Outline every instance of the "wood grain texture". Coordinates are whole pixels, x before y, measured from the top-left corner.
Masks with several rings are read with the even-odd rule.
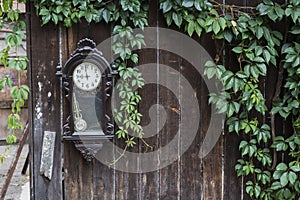
[[[153,171],[140,174],[139,180],[140,185],[139,190],[139,199],[151,200],[152,199],[159,199],[160,187],[159,180],[160,174],[159,163],[159,152],[158,154],[159,146],[159,136],[160,138],[159,129],[159,109],[156,107],[151,107],[159,103],[158,92],[159,88],[157,84],[147,84],[144,88],[139,91],[142,97],[142,100],[139,105],[139,111],[143,114],[142,123],[141,121],[142,126],[151,126],[151,128],[146,130],[145,135],[152,135],[151,137],[147,136],[145,140],[148,144],[152,146],[154,152],[156,151],[155,155],[158,159],[154,159],[152,164],[157,167]],[[140,59],[139,60],[139,65],[154,63],[151,67],[150,73],[143,73],[143,77],[153,77],[158,83],[157,71],[158,73],[158,49],[146,49],[139,52]],[[157,27],[158,23],[159,23],[158,19],[159,7],[158,1],[149,1],[149,14],[148,21],[150,27]],[[147,45],[157,46],[158,40],[157,35],[144,35],[148,42]],[[145,152],[149,150],[142,141],[140,144],[140,152]],[[140,162],[141,168],[145,167],[150,163],[144,163]]]
[[[198,127],[197,133],[192,143],[187,150],[181,157],[181,172],[180,176],[181,186],[180,188],[181,192],[181,198],[192,199],[200,199],[204,198],[204,188],[203,159],[199,157],[199,152],[205,135],[204,132],[205,128],[207,131],[207,122],[209,122],[209,118],[204,118],[209,110],[209,106],[207,104],[207,96],[208,92],[204,82],[201,76],[192,64],[183,59],[182,58],[181,67],[181,79],[187,79],[189,82],[193,90],[193,94],[190,96],[181,95],[181,104],[187,104],[188,99],[196,97],[198,105],[193,105],[198,107],[201,112],[196,114],[197,109],[191,110],[190,117],[192,118],[195,116],[200,115]],[[195,131],[190,129],[193,127],[188,127],[183,123],[180,128],[181,130],[181,136],[183,140],[186,137],[190,137],[189,131]],[[181,83],[181,93],[186,90],[188,86]],[[181,148],[183,148],[183,142],[181,142]]]
[[[155,156],[159,157],[158,153],[159,147],[159,128],[157,124],[159,119],[159,111],[155,105],[159,103],[157,98],[158,94],[158,84],[147,84],[144,88],[139,91],[142,97],[142,100],[139,105],[139,109],[143,117],[142,122],[142,126],[150,126],[152,127],[145,130],[145,140],[148,144],[152,146],[154,152],[156,150]],[[145,173],[140,173],[140,185],[139,190],[141,199],[157,199],[159,195],[159,190],[160,186],[158,181],[160,173],[159,167],[159,163],[157,159],[153,159],[153,161],[148,161],[152,163],[147,163],[140,162],[141,168],[146,168],[148,164],[150,164],[157,167],[153,171]],[[157,62],[157,51],[153,49],[145,50],[139,53],[140,57],[139,63],[142,65]],[[158,81],[156,73],[158,69],[156,64],[149,66],[151,69],[151,73],[143,73],[143,77],[147,77],[149,76],[154,77],[154,79]],[[142,142],[140,142],[140,152],[145,153],[151,150]],[[154,37],[154,41],[156,41],[156,36],[151,36]]]
[[[238,179],[236,175],[235,168],[236,162],[240,157],[239,149],[238,148],[240,141],[240,137],[235,134],[230,134],[228,133],[226,128],[225,127],[224,134],[224,153],[223,151],[224,157],[224,178],[223,182],[224,186],[224,195],[223,199],[229,199],[236,200],[241,199],[243,195],[241,194],[243,190],[242,190],[241,186],[242,184],[241,179]],[[238,65],[235,57],[231,50],[231,46],[226,46],[225,55],[226,60],[225,61],[225,65],[231,67],[231,70],[236,70]],[[226,4],[241,5],[245,5],[247,1],[231,0],[226,0]]]
[[[131,173],[115,170],[96,160],[89,162],[83,159],[81,153],[75,148],[73,143],[65,142],[61,148],[62,125],[59,120],[61,116],[60,103],[61,88],[59,78],[55,75],[57,66],[61,61],[62,66],[76,47],[78,41],[87,37],[100,44],[111,36],[112,26],[103,23],[89,24],[84,21],[69,28],[59,28],[51,24],[41,27],[40,19],[35,16],[35,10],[30,2],[27,7],[28,15],[27,47],[30,60],[28,71],[28,76],[30,80],[31,100],[29,107],[31,119],[31,167],[31,175],[32,199],[64,199],[68,200],[79,199],[120,200],[173,200],[177,199],[188,200],[211,200],[220,199],[229,200],[247,199],[241,180],[237,177],[234,169],[237,159],[241,157],[238,148],[240,137],[226,132],[221,136],[211,152],[204,158],[199,157],[199,152],[203,141],[206,135],[212,114],[211,108],[208,104],[209,91],[205,82],[193,64],[176,54],[162,50],[170,42],[179,46],[185,46],[170,34],[168,41],[160,39],[161,33],[157,27],[157,35],[146,35],[148,41],[152,42],[155,46],[160,45],[161,49],[144,49],[139,51],[139,65],[144,65],[152,63],[151,69],[142,76],[153,76],[156,82],[145,86],[140,92],[142,99],[139,105],[139,110],[143,114],[142,125],[146,126],[154,121],[150,131],[151,137],[146,136],[145,141],[153,147],[157,159],[149,160],[156,167],[151,172]],[[55,155],[53,177],[50,181],[39,174],[39,168],[43,135],[44,130],[55,131],[58,135],[55,142]],[[183,155],[181,151],[185,146],[184,140],[189,134],[189,127],[182,123],[182,106],[190,98],[196,98],[200,111],[199,128],[196,135],[191,144]],[[150,1],[149,26],[169,28],[177,30],[175,26],[167,27],[159,7],[159,1]],[[261,81],[260,87],[264,90],[268,107],[270,107],[274,91],[273,86],[275,81],[276,69],[270,69],[270,75]],[[198,42],[214,59],[218,43],[212,41],[212,36],[203,34]],[[231,70],[236,70],[236,60],[231,51],[231,47],[227,46],[225,52],[225,66],[232,66]],[[259,0],[226,0],[227,4],[254,6]],[[142,154],[146,151],[144,142],[139,141],[137,146],[129,151]],[[193,95],[185,96],[186,85],[182,82],[186,78],[193,90]],[[109,45],[102,49],[106,58],[111,59],[111,49]],[[179,139],[174,147],[165,149],[177,134]],[[143,169],[148,163],[137,162],[132,167]],[[125,161],[115,164],[125,168],[133,164]],[[163,163],[171,157],[175,157],[175,161],[163,167]],[[114,141],[116,145],[124,146],[123,141]],[[114,150],[112,159],[120,155]],[[196,113],[196,109],[191,111],[191,119]],[[280,124],[282,131],[286,128],[284,124]],[[64,158],[63,167],[60,158]],[[151,106],[160,104],[159,108]],[[48,93],[52,93],[49,101]],[[63,119],[67,117],[63,112]],[[166,121],[162,114],[166,114]],[[170,88],[176,88],[172,92]]]
[[[59,62],[58,35],[58,28],[52,24],[49,24],[41,27],[40,20],[35,14],[34,6],[32,2],[28,2],[27,8],[27,12],[30,13],[27,20],[30,24],[27,29],[27,37],[29,41],[27,48],[29,57],[28,76],[30,81],[29,85],[31,90],[30,97],[30,114],[31,140],[30,144],[32,153],[31,160],[31,166],[35,166],[31,170],[32,199],[62,199],[62,169],[61,160],[62,156],[61,145],[61,125],[59,120],[60,118],[60,87],[58,77],[55,75],[57,66]],[[48,179],[40,175],[39,169],[41,156],[43,134],[46,130],[56,132],[57,136],[55,142],[55,154],[53,166],[53,175],[51,180]]]

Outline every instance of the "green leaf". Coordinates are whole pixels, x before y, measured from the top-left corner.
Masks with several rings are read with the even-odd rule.
[[[234,74],[230,71],[226,71],[222,74],[222,78],[225,84],[225,87],[228,89],[232,87],[233,83],[233,78]]]
[[[206,25],[205,26],[205,21],[201,18],[199,18],[196,20],[200,27],[205,27]]]
[[[250,197],[252,197],[254,193],[253,190],[253,182],[251,181],[247,181],[246,186],[246,193],[250,195]]]
[[[225,30],[226,26],[226,20],[225,19],[221,17],[221,18],[218,19],[218,22],[222,30]]]
[[[219,15],[217,11],[214,9],[210,9],[210,13],[216,16],[218,16]]]
[[[244,79],[248,78],[247,74],[243,71],[238,71],[236,74],[236,76],[242,79]]]
[[[265,60],[261,57],[255,57],[253,60],[256,62],[263,63],[264,61]]]
[[[195,1],[194,4],[195,8],[199,11],[203,11],[202,10],[200,3],[200,2]]]
[[[259,77],[259,73],[260,73],[256,65],[252,66],[250,68],[250,73],[251,73],[253,77],[257,79]]]
[[[267,64],[268,63],[269,63],[271,56],[268,50],[264,49],[266,50],[263,50],[263,56]]]
[[[276,170],[285,171],[288,169],[287,165],[285,163],[281,163],[277,165]]]
[[[221,28],[217,20],[214,20],[213,25],[213,32],[216,34],[218,34]]]
[[[236,48],[235,46],[232,50],[233,52],[238,53],[242,53],[243,52],[243,48],[238,46]]]
[[[295,166],[291,166],[290,169],[295,172],[300,172],[300,166],[293,165]]]
[[[231,42],[233,38],[233,37],[232,33],[228,30],[225,30],[224,33],[224,38],[229,42]]]
[[[298,25],[296,25],[292,27],[290,33],[297,35],[299,35],[300,33],[300,26]]]
[[[195,30],[198,36],[199,37],[200,37],[202,32],[202,28],[200,27],[198,23],[195,23]]]
[[[276,181],[277,182],[272,183],[271,188],[273,190],[277,190],[281,188],[282,187],[280,182]]]
[[[241,84],[241,83],[239,79],[237,78],[233,78],[233,90],[235,94],[239,89]]]
[[[110,11],[106,9],[104,9],[102,15],[102,16],[106,23],[108,23],[110,19]]]
[[[73,0],[72,2],[74,6],[76,6],[82,1],[80,0]]]
[[[41,9],[39,13],[41,15],[49,15],[49,10],[44,7],[44,8]]]
[[[85,18],[88,23],[90,23],[92,21],[93,17],[94,16],[90,13],[86,13]]]
[[[192,36],[195,29],[195,26],[193,21],[190,21],[188,24],[188,32],[189,36]]]
[[[263,63],[258,64],[256,65],[259,70],[261,74],[261,75],[265,76],[267,73],[267,68],[265,64]]]
[[[177,26],[180,27],[182,23],[182,16],[174,12],[173,11],[172,18]]]
[[[163,9],[163,13],[165,13],[171,10],[172,8],[172,4],[170,3],[172,2],[166,1],[160,5],[160,8]]]
[[[54,23],[54,24],[58,24],[58,15],[57,15],[53,13],[52,14],[52,19]]]
[[[130,58],[131,58],[131,59],[134,63],[138,63],[138,55],[136,54],[132,54]]]
[[[280,178],[280,182],[282,187],[284,187],[289,183],[288,176],[288,172],[284,172]]]
[[[258,39],[261,39],[263,35],[263,31],[262,27],[258,26],[257,25],[256,31],[256,35]]]
[[[193,6],[194,2],[190,0],[185,0],[182,2],[182,6],[187,7],[185,8],[189,8]]]
[[[256,198],[258,198],[261,192],[261,187],[258,185],[257,184],[254,188],[254,193]]]
[[[255,57],[254,53],[252,52],[247,52],[246,55],[247,59],[248,57],[250,61],[253,61]]]
[[[293,186],[296,180],[297,180],[297,176],[295,172],[289,172],[288,175],[289,181]]]
[[[209,79],[210,79],[215,75],[216,71],[216,69],[212,67],[208,67],[210,68],[206,68],[204,71],[204,76],[205,74],[208,78]]]

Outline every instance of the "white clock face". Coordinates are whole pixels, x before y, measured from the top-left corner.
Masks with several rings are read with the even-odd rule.
[[[73,81],[76,87],[84,91],[91,91],[97,88],[101,81],[101,72],[100,70],[95,64],[87,62],[83,62],[74,69],[73,74]]]

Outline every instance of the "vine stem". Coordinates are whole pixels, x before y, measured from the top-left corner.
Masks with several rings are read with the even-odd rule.
[[[282,61],[279,65],[279,67],[277,75],[277,81],[274,94],[272,100],[273,103],[276,99],[278,99],[280,94],[282,85],[283,78],[283,74],[284,70],[283,67],[283,63]],[[272,114],[271,112],[271,131],[273,144],[275,142],[276,132],[275,118],[275,114]],[[275,168],[277,164],[277,153],[275,148],[273,151],[273,162],[271,168],[271,170],[275,169]],[[289,26],[287,25],[286,25],[285,29],[284,43],[286,43],[287,39],[288,30]],[[285,21],[287,21],[286,19],[285,17]]]
[[[256,7],[241,6],[232,5],[228,5],[220,3],[216,1],[213,1],[213,3],[217,4],[214,6],[221,7],[228,9],[236,8],[239,9],[249,9],[256,10]]]
[[[150,149],[152,152],[153,148],[151,145],[148,145],[150,144],[146,142],[143,137],[139,137],[139,139],[144,143],[142,144],[146,145],[146,147]]]
[[[116,160],[115,158],[112,162],[108,163],[108,167],[111,168],[111,166],[115,165],[122,157],[124,157],[127,150],[129,146],[127,143],[126,145],[122,152]]]

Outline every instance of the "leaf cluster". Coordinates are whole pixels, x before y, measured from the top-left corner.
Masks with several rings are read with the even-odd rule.
[[[10,31],[7,32],[4,39],[6,44],[5,48],[0,51],[0,63],[5,67],[9,68],[10,71],[17,72],[18,76],[17,83],[14,83],[9,75],[4,75],[0,81],[0,90],[5,88],[9,88],[11,93],[12,103],[12,113],[8,116],[7,121],[7,128],[10,134],[7,136],[6,141],[9,144],[15,143],[17,140],[15,133],[16,130],[20,130],[23,128],[21,123],[20,116],[21,109],[25,102],[28,98],[29,93],[29,89],[27,85],[21,85],[21,72],[27,69],[27,58],[23,56],[19,55],[19,48],[21,48],[22,42],[25,36],[25,22],[21,18],[21,12],[18,5],[26,3],[24,0],[12,1],[14,0],[7,0],[5,1],[1,1],[0,10],[0,28],[9,28]],[[5,159],[6,153],[0,156],[0,164]],[[14,52],[15,56],[11,57],[9,53]]]
[[[179,27],[183,27],[187,34],[191,36],[195,34],[200,37],[203,33],[212,34],[213,38],[222,44],[216,55],[215,60],[218,64],[211,61],[206,61],[204,74],[209,78],[218,80],[218,87],[223,89],[219,94],[211,93],[208,102],[215,105],[219,113],[226,113],[228,133],[235,132],[243,138],[239,146],[241,156],[235,168],[238,176],[250,177],[246,183],[246,191],[250,197],[257,199],[292,199],[299,198],[299,132],[300,128],[299,109],[299,69],[300,64],[299,49],[299,12],[299,1],[290,1],[286,4],[282,5],[269,0],[265,0],[256,7],[250,8],[251,12],[247,14],[242,7],[231,5],[225,5],[214,2],[202,1],[179,1],[161,0],[160,7],[163,12],[168,25],[174,24]],[[273,108],[269,111],[266,105],[266,99],[259,85],[261,78],[266,76],[270,67],[278,67],[282,65],[288,74],[285,81],[283,99],[275,99]],[[274,115],[278,113],[284,118],[292,117],[294,130],[291,137],[287,138],[280,136],[274,137],[272,124],[268,124],[258,118],[263,119],[269,114]],[[231,51],[235,55],[238,66],[228,66],[224,61],[223,47],[231,47]],[[283,151],[289,155],[289,164],[283,163],[277,164],[274,158],[273,149],[278,152]],[[290,28],[285,32],[281,30],[274,30],[270,25],[270,21],[278,23],[284,21],[291,24]],[[290,166],[285,168],[281,166]],[[232,68],[238,69],[233,71]]]

